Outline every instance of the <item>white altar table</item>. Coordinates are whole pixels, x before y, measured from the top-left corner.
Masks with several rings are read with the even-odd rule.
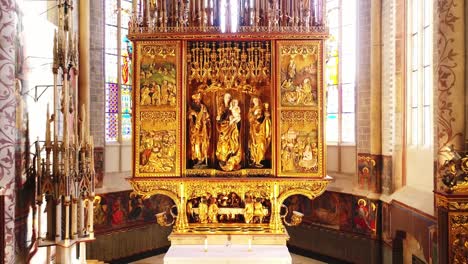
[[[252,245],[251,251],[248,251],[248,245],[208,245],[206,253],[203,245],[172,245],[169,249],[164,258],[164,264],[185,264],[189,263],[194,264],[233,264],[237,263],[246,264],[291,264],[292,260],[291,256],[286,246],[276,245]]]

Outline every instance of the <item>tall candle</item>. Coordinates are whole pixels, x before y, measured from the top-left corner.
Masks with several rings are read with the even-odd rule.
[[[248,251],[251,251],[252,249],[252,241],[250,237],[248,240]]]
[[[82,197],[79,197],[79,204],[80,216],[79,220],[78,227],[79,236],[84,236],[86,228],[84,224],[85,222],[84,214],[85,210],[84,201]]]
[[[61,232],[61,219],[62,211],[60,198],[59,198],[56,203],[56,227],[55,241],[58,242],[61,240],[62,233]]]
[[[208,247],[208,243],[207,238],[205,238],[204,243],[204,251],[207,252]]]
[[[65,198],[65,232],[65,239],[67,240],[69,239],[69,235],[70,227],[69,229],[70,217],[70,209],[69,211],[70,198],[71,197],[67,196]]]
[[[39,137],[37,137],[37,139],[35,143],[36,159],[36,167],[38,181],[41,177],[41,159],[40,152]]]
[[[41,239],[41,213],[42,209],[41,207],[42,201],[40,201],[37,205],[37,235],[38,239]]]
[[[78,220],[77,213],[77,201],[75,197],[72,197],[72,221],[71,234],[73,239],[76,239],[77,237],[77,218]]]
[[[94,207],[93,203],[94,201],[94,193],[93,193],[88,202],[88,224],[89,236],[90,238],[94,238]]]

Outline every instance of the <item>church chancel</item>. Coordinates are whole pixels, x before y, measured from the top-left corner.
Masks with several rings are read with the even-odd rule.
[[[135,13],[129,23],[129,38],[133,41],[134,53],[133,83],[134,87],[133,176],[129,181],[136,192],[146,198],[159,193],[169,197],[175,202],[170,212],[157,214],[156,220],[161,225],[174,227],[169,238],[172,244],[165,258],[165,263],[187,263],[187,256],[192,262],[217,263],[292,263],[286,245],[289,236],[283,224],[293,226],[301,223],[302,212],[290,210],[283,203],[291,195],[300,194],[312,199],[323,193],[328,183],[325,172],[324,114],[323,110],[324,96],[323,83],[324,47],[327,31],[324,25],[322,1],[314,0],[294,1],[263,0],[249,1],[173,1],[135,1]]]

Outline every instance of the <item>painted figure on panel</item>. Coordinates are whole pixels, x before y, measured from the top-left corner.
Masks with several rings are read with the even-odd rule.
[[[354,226],[356,230],[365,233],[375,231],[375,219],[371,219],[373,218],[371,216],[374,214],[369,212],[369,206],[367,205],[367,201],[361,198],[357,202],[354,219]],[[376,207],[374,203],[371,203],[371,210],[375,211]]]
[[[258,97],[254,97],[252,101],[248,116],[249,120],[250,127],[249,136],[249,147],[250,159],[254,167],[264,167],[260,162],[264,159],[266,153],[270,145],[271,139],[271,122],[268,102],[262,105]]]
[[[137,193],[132,192],[129,197],[128,206],[129,209],[128,218],[129,221],[134,220],[136,220],[140,218],[142,214],[143,208],[143,202],[141,197],[136,194]]]
[[[95,196],[94,203],[94,207],[93,211],[94,215],[94,224],[97,225],[102,225],[107,223],[107,218],[108,210],[107,205],[105,199],[103,200],[101,196]]]
[[[125,211],[123,210],[120,197],[115,200],[114,201],[112,205],[112,211],[111,224],[114,225],[120,225],[124,223],[125,217]]]
[[[209,113],[206,106],[201,102],[201,94],[197,93],[192,96],[192,103],[188,114],[189,120],[190,133],[191,155],[191,160],[197,162],[194,167],[206,167],[208,164],[208,152],[211,135],[211,122]]]
[[[218,108],[216,120],[217,122],[218,138],[216,152],[216,156],[219,162],[221,169],[225,171],[231,171],[240,169],[240,166],[242,150],[239,138],[240,114],[240,109],[237,99],[232,99],[231,94],[226,93],[221,97],[222,101],[218,103]]]

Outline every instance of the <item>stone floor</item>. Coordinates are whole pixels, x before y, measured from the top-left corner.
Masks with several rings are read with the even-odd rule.
[[[318,261],[310,258],[304,257],[299,255],[291,254],[292,258],[292,263],[295,264],[327,264],[324,262]],[[162,255],[159,255],[148,258],[134,262],[131,263],[133,264],[163,264],[164,262],[163,263],[164,254],[160,254]]]

